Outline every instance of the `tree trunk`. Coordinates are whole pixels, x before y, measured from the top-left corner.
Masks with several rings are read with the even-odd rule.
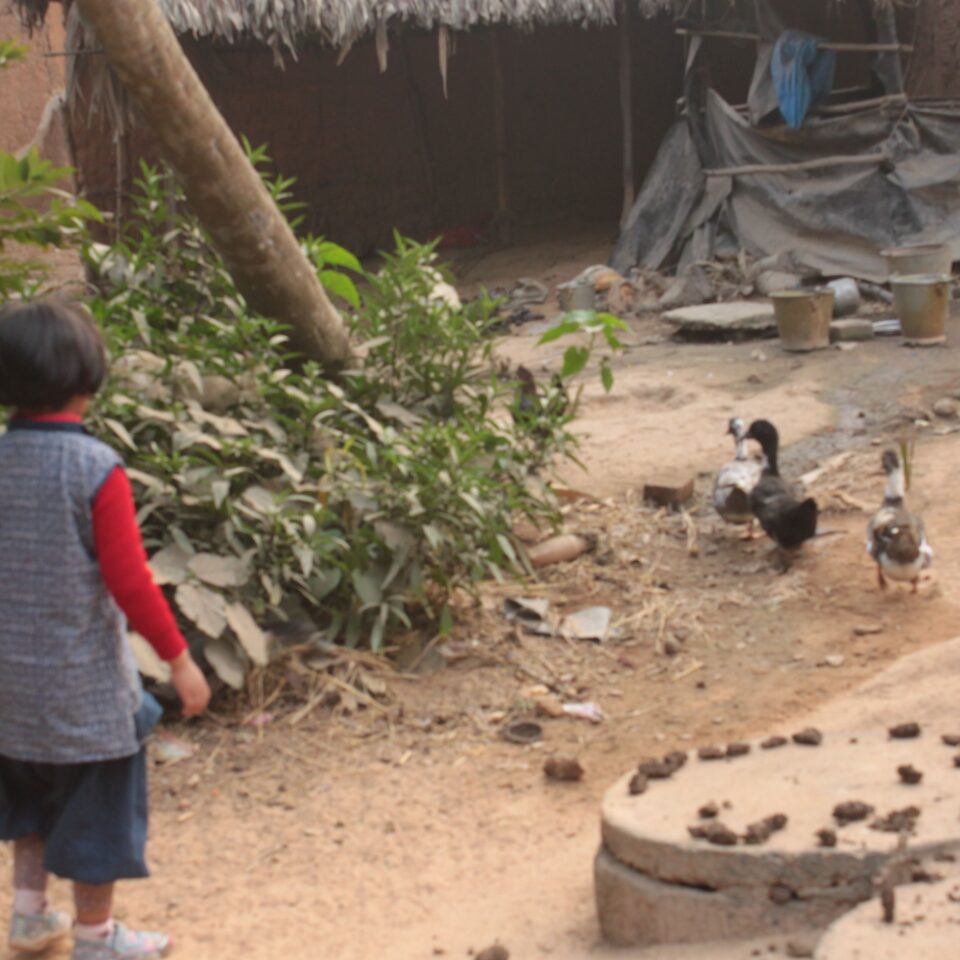
[[[319,361],[328,371],[345,365],[350,353],[347,331],[291,230],[183,52],[172,28],[154,0],[75,0],[85,22],[95,31],[109,62],[161,144],[163,154],[176,170],[188,199],[233,276],[238,288],[255,310],[289,326],[292,344],[304,357]]]
[[[917,97],[926,96],[955,98],[960,97],[960,71],[956,70],[960,54],[960,0],[924,0],[913,7],[916,20],[914,51],[911,57],[907,74],[907,90],[909,95]]]

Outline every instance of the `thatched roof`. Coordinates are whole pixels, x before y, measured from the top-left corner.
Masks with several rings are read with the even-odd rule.
[[[408,25],[430,30],[443,27],[455,32],[479,26],[501,24],[524,29],[551,24],[606,25],[615,21],[616,0],[158,0],[159,5],[178,33],[212,38],[229,43],[242,38],[256,39],[276,48],[296,49],[300,41],[309,38],[319,39],[339,48],[347,47],[363,36],[389,26]],[[49,0],[14,0],[29,26],[43,20]]]

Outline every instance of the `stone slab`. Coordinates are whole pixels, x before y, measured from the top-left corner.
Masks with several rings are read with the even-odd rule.
[[[872,340],[874,336],[874,328],[871,320],[852,318],[832,321],[830,325],[830,342],[851,342]]]
[[[785,918],[799,910],[804,922],[822,926],[873,894],[876,877],[897,846],[897,834],[869,829],[873,819],[914,804],[923,811],[908,845],[912,856],[960,849],[960,770],[952,764],[957,751],[942,744],[940,734],[960,732],[955,704],[960,702],[960,639],[908,657],[860,688],[781,732],[786,735],[812,724],[825,733],[819,748],[791,744],[774,750],[760,750],[754,740],[750,754],[729,760],[704,762],[694,756],[669,780],[651,780],[645,794],[630,796],[627,775],[609,790],[602,805],[602,835],[604,852],[623,869],[605,871],[597,896],[602,928],[640,939],[617,941],[649,945],[683,925],[637,922],[630,916],[648,913],[653,889],[662,901],[665,885],[724,898],[722,936],[754,937],[765,922],[771,932],[784,929]],[[750,824],[778,812],[787,815],[787,827],[759,846],[716,847],[690,837],[687,827],[699,822],[698,809],[710,800],[721,805],[720,819],[739,835]],[[831,814],[837,803],[857,799],[875,806],[875,815],[861,822],[837,826]],[[921,723],[922,736],[911,740],[889,739],[888,727],[908,721]],[[910,763],[925,773],[921,785],[901,784],[896,767]],[[835,829],[839,840],[835,848],[819,848],[814,833],[825,826]],[[688,900],[675,900],[686,908],[688,925],[697,930],[703,907]],[[716,938],[718,924],[711,920],[701,939]],[[633,881],[619,894],[610,888],[627,877]],[[626,909],[626,917],[610,916],[610,909]]]
[[[739,333],[771,333],[776,331],[776,323],[772,304],[763,302],[733,301],[725,303],[707,304],[670,310],[663,315],[663,319],[675,326],[679,332],[710,334]]]

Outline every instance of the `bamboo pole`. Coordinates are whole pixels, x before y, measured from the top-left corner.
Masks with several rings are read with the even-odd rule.
[[[885,43],[834,42],[827,41],[817,43],[820,49],[842,52],[893,52],[912,53],[914,49],[912,45],[895,42]],[[675,32],[679,35],[684,36],[725,39],[740,41],[758,42],[762,39],[759,34],[746,32],[715,30],[702,30],[687,28],[677,28]]]
[[[778,164],[755,164],[724,168],[706,169],[703,174],[708,177],[735,176],[762,174],[788,173],[842,166],[869,165],[879,165],[890,160],[889,155],[884,153],[876,154],[826,157],[802,162]]]
[[[501,56],[496,27],[492,27],[490,33],[493,73],[495,140],[497,188],[497,228],[499,241],[503,245],[510,245],[512,238],[511,220],[507,160],[507,137],[505,111],[505,88]]]
[[[619,84],[620,89],[621,123],[623,142],[623,203],[620,221],[621,229],[625,226],[632,210],[635,198],[634,149],[632,89],[632,66],[629,5],[626,0],[618,0],[618,17],[620,32]]]
[[[109,62],[160,143],[163,154],[175,169],[190,203],[234,277],[238,288],[254,309],[289,326],[292,345],[306,358],[318,360],[329,371],[345,365],[350,353],[348,336],[338,313],[321,287],[315,270],[183,52],[174,31],[154,0],[75,0],[84,22],[93,29]]]

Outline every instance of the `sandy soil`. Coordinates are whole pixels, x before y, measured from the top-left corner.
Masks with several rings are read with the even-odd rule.
[[[593,908],[592,859],[597,847],[599,799],[608,786],[644,754],[756,733],[846,691],[902,654],[956,635],[960,546],[949,537],[960,519],[960,504],[949,495],[960,457],[952,422],[940,421],[921,431],[912,502],[923,510],[937,555],[935,573],[915,598],[900,588],[881,595],[862,545],[867,512],[880,498],[879,445],[903,431],[904,415],[956,388],[957,325],[950,348],[912,352],[888,341],[796,358],[767,341],[735,345],[676,345],[656,320],[635,321],[612,395],[587,388],[581,424],[588,473],[567,469],[567,482],[593,496],[569,505],[565,528],[598,533],[599,549],[522,587],[488,589],[481,607],[464,607],[452,641],[423,659],[422,672],[390,678],[388,705],[345,715],[321,708],[295,725],[281,712],[265,727],[238,726],[224,715],[174,730],[199,748],[194,757],[153,770],[152,882],[124,886],[117,911],[123,920],[173,931],[184,958],[210,960],[241,952],[248,960],[464,958],[499,940],[515,958],[676,957],[679,951],[622,952],[601,945]],[[743,544],[712,515],[707,499],[710,473],[730,455],[723,428],[731,412],[772,418],[788,443],[783,470],[794,477],[847,450],[849,454],[812,486],[826,513],[822,525],[838,532],[815,542],[787,575],[774,574],[765,541]],[[519,635],[499,615],[505,593],[545,596],[559,613],[598,603],[611,606],[618,636],[601,645]],[[530,717],[544,686],[563,699],[594,700],[607,716],[602,723],[540,716],[545,741],[529,748],[503,742],[497,731],[507,719]],[[636,492],[648,478],[697,475],[698,497],[685,517],[644,508]],[[548,783],[541,772],[546,755],[576,754],[587,771],[579,784]],[[559,350],[539,351],[533,337],[519,335],[504,347],[511,357],[549,366]],[[685,956],[746,957],[759,945],[729,945]],[[580,249],[569,263],[588,264],[598,253]],[[839,667],[822,666],[826,654],[843,655]],[[545,272],[574,274],[559,261]]]

